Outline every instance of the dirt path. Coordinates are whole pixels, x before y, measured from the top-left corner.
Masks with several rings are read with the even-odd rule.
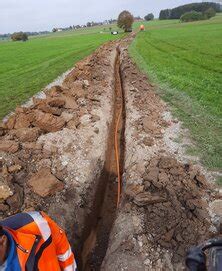
[[[0,210],[1,218],[22,211],[43,210],[53,217],[67,232],[75,252],[80,270],[183,270],[186,250],[191,246],[218,233],[218,228],[221,217],[221,195],[207,182],[200,169],[178,157],[170,144],[169,131],[178,121],[165,118],[169,109],[159,98],[145,76],[139,72],[128,56],[127,48],[132,40],[133,36],[119,42],[111,42],[101,47],[92,55],[77,64],[66,78],[61,86],[54,86],[46,92],[43,99],[33,98],[33,102],[26,107],[18,107],[13,115],[0,126],[0,165],[1,169],[0,182]],[[121,180],[121,192],[120,204],[117,209],[118,183],[118,169],[116,165],[115,140],[116,126]],[[122,112],[119,126],[117,124],[120,111]]]

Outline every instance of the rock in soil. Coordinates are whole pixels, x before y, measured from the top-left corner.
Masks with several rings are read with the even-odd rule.
[[[21,128],[17,130],[12,130],[11,133],[12,134],[16,136],[20,141],[25,142],[31,142],[36,141],[40,134],[40,130],[41,131],[38,127],[33,127],[35,128]]]
[[[13,193],[10,188],[7,184],[4,184],[1,180],[0,185],[0,202],[4,201],[5,200],[9,197],[12,196]]]
[[[54,195],[55,193],[60,191],[63,190],[64,186],[64,184],[51,174],[51,172],[49,168],[43,168],[39,170],[39,172],[32,176],[30,180],[29,179],[28,184],[35,193],[42,197],[46,197],[50,195]]]
[[[18,151],[19,147],[19,143],[15,141],[9,140],[1,140],[0,143],[0,151],[10,153],[16,153]]]
[[[53,116],[53,115],[48,113],[44,113],[38,110],[37,109],[34,113],[34,119],[33,124],[38,127],[44,131],[49,132],[55,132],[60,130],[64,127],[65,123],[65,120],[61,117]]]

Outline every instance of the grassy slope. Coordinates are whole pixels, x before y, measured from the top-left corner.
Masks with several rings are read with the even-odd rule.
[[[147,24],[146,31],[139,34],[130,49],[131,55],[142,69],[147,72],[150,78],[159,86],[160,92],[163,96],[172,106],[176,114],[180,116],[186,126],[190,128],[191,134],[197,143],[198,151],[201,155],[204,163],[210,168],[222,169],[222,96],[221,92],[222,82],[222,16],[220,15],[208,21],[204,21],[192,23],[182,24],[176,20],[168,21],[155,21]]]
[[[119,37],[112,36],[108,33],[98,33],[102,30],[100,26],[99,28],[94,28],[82,30],[62,32],[38,37],[33,37],[27,42],[0,42],[0,98],[1,102],[0,107],[0,119],[9,112],[14,109],[16,105],[20,104],[35,93],[40,90],[59,75],[70,68],[79,60],[93,52],[98,46],[105,42]]]

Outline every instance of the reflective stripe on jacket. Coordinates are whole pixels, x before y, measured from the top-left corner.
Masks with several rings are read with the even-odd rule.
[[[58,225],[43,212],[30,212],[28,213],[21,213],[10,217],[0,223],[4,228],[12,237],[16,244],[18,257],[20,265],[22,271],[77,271],[75,259],[65,233]]]

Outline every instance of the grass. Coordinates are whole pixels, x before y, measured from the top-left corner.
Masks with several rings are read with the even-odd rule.
[[[218,177],[216,183],[220,186],[222,186],[222,177]]]
[[[108,27],[104,32],[104,27],[94,27],[82,30],[61,32],[53,34],[34,37],[31,37],[28,42],[0,42],[0,98],[1,102],[0,107],[0,119],[16,107],[25,101],[34,94],[39,91],[61,74],[70,68],[74,66],[75,63],[93,52],[97,47],[105,42],[121,37],[119,36],[112,36],[108,31]]]
[[[181,23],[177,20],[165,21],[155,21],[146,24],[146,31],[139,33],[130,48],[130,54],[142,70],[146,72],[150,78],[158,87],[159,92],[163,97],[171,106],[172,110],[183,122],[185,126],[189,128],[192,137],[196,143],[198,152],[204,164],[211,169],[222,169],[222,95],[221,91],[222,83],[222,16],[218,15],[210,20],[192,23]]]

